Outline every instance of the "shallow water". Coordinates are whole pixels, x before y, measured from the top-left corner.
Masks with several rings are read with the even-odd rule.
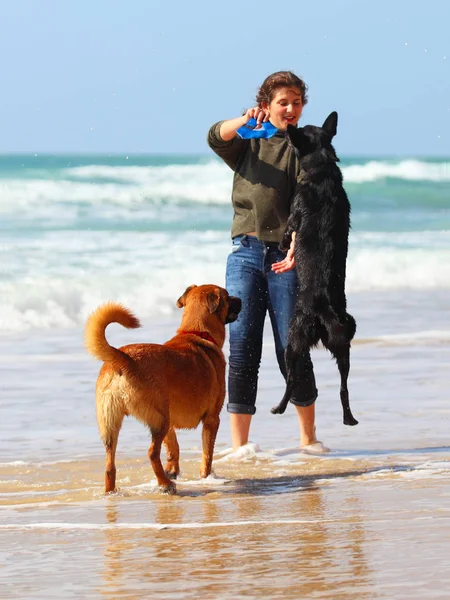
[[[176,497],[160,495],[145,454],[149,443],[147,429],[130,418],[122,428],[117,457],[118,494],[103,496],[104,457],[96,426],[93,390],[99,365],[83,351],[81,330],[36,331],[3,336],[0,340],[2,395],[0,405],[0,578],[2,598],[238,598],[449,598],[450,582],[448,555],[450,535],[450,460],[448,391],[450,387],[450,324],[444,294],[395,297],[368,295],[350,298],[358,323],[349,382],[352,408],[360,424],[353,428],[342,426],[337,367],[322,348],[312,352],[318,386],[317,421],[319,438],[332,449],[328,455],[310,456],[298,450],[298,424],[292,408],[279,417],[269,412],[284,390],[276,365],[269,330],[266,334],[257,409],[248,446],[232,454],[227,414],[223,412],[216,448],[213,477],[200,481],[200,430],[179,432],[182,472]],[[111,325],[107,338],[115,345],[138,340],[165,341],[178,325],[172,317],[145,324],[142,330],[130,332]]]
[[[23,496],[21,506],[5,508],[1,525],[3,598],[84,598],[88,597],[161,598],[311,597],[328,598],[446,598],[450,583],[447,555],[450,526],[447,450],[441,449],[421,457],[429,460],[415,466],[403,457],[393,457],[380,468],[378,460],[306,459],[290,469],[271,468],[255,458],[243,467],[220,467],[221,475],[229,475],[233,481],[201,484],[188,479],[175,498],[156,494],[153,486],[136,483],[149,478],[147,467],[138,460],[122,466],[121,493],[101,498],[100,488],[92,479],[101,476],[101,464],[82,463],[91,477],[79,471],[61,496],[46,492],[36,505]],[[63,478],[67,471],[58,467],[52,473]]]

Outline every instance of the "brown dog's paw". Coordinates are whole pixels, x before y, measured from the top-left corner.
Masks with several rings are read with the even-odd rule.
[[[173,484],[169,484],[171,485],[161,486],[160,485],[159,489],[163,495],[175,495],[176,493],[176,486]]]
[[[211,468],[210,470],[205,469],[201,468],[203,469],[200,469],[200,478],[204,479],[210,476],[211,474],[214,475],[214,473]]]

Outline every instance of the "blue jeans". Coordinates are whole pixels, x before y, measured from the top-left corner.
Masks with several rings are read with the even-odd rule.
[[[227,412],[253,415],[256,411],[255,407],[259,367],[262,353],[264,323],[268,310],[274,337],[277,361],[281,372],[286,380],[286,372],[284,356],[287,340],[290,321],[294,311],[298,289],[297,277],[295,269],[281,274],[274,273],[270,268],[273,263],[283,260],[286,255],[278,249],[278,244],[263,242],[252,236],[243,235],[233,238],[233,247],[227,261],[226,276],[226,288],[230,295],[239,297],[242,302],[242,309],[237,320],[230,324],[229,337],[230,345]],[[306,407],[314,402],[314,399],[296,399],[295,404]]]

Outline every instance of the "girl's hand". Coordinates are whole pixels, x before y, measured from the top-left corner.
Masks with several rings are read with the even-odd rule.
[[[294,268],[295,264],[294,250],[295,246],[295,238],[296,234],[295,230],[292,234],[292,237],[290,247],[287,253],[286,258],[279,262],[273,264],[271,268],[276,274],[286,272]]]
[[[276,274],[281,273],[289,271],[295,266],[295,260],[293,254],[291,254],[289,249],[286,258],[279,262],[273,264],[271,268]]]
[[[247,110],[244,116],[245,118],[245,124],[253,117],[257,122],[255,129],[261,128],[261,123],[266,122],[270,119],[267,113],[262,107],[256,106]]]
[[[269,120],[269,117],[265,110],[259,107],[254,107],[249,109],[240,117],[224,121],[221,125],[220,130],[220,137],[225,141],[229,141],[235,138],[237,134],[237,130],[248,122],[251,118],[255,118],[257,122],[255,129],[261,128],[261,123]]]

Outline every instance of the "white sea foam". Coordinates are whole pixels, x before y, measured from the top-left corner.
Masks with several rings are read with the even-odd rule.
[[[256,463],[261,460],[271,460],[272,456],[270,453],[262,452],[259,446],[253,442],[249,442],[235,450],[229,448],[222,451],[217,454],[214,463],[233,462],[249,462]]]
[[[31,498],[63,496],[67,494],[73,494],[77,493],[90,491],[90,488],[65,489],[64,488],[57,490],[49,490],[35,491],[29,490],[12,492],[10,491],[0,494],[0,498]]]
[[[222,179],[224,174],[229,172],[228,168],[216,161],[211,161],[201,165],[171,165],[155,167],[115,167],[94,165],[83,167],[67,169],[64,174],[73,178],[86,179],[94,178],[119,181],[144,185],[162,184],[167,181],[181,184],[192,179],[206,180],[210,178]],[[412,160],[388,161],[380,161],[372,160],[360,165],[342,166],[345,181],[356,183],[368,182],[387,177],[415,181],[450,181],[450,162],[429,162],[411,159]]]
[[[350,253],[353,247],[364,247],[372,249],[385,249],[390,248],[404,250],[445,250],[450,251],[450,230],[424,230],[417,231],[352,231],[350,234]]]
[[[93,165],[63,170],[52,179],[35,177],[30,179],[6,178],[0,180],[1,212],[14,213],[18,210],[32,210],[45,213],[46,208],[55,209],[55,202],[67,205],[82,204],[89,206],[100,206],[106,203],[117,206],[134,207],[147,203],[158,205],[162,203],[184,203],[229,205],[233,173],[226,165],[214,160],[202,164],[153,166],[107,166]],[[371,182],[389,177],[410,181],[450,182],[450,162],[435,163],[413,160],[397,161],[372,161],[362,164],[355,164],[342,167],[344,182],[354,184]]]
[[[214,160],[206,162],[189,165],[176,164],[160,166],[122,166],[94,165],[70,168],[63,171],[64,175],[73,179],[89,180],[96,179],[113,180],[121,182],[144,184],[165,183],[165,182],[182,183],[191,179],[212,180],[227,169],[223,163]]]
[[[177,478],[176,483],[177,488],[184,487],[212,487],[221,486],[229,482],[229,480],[225,478],[219,477],[213,471],[207,478],[202,478],[188,479],[184,477],[182,471]],[[147,492],[153,492],[158,491],[158,484],[155,478],[151,480],[151,481],[133,486],[126,488],[136,490]],[[128,483],[121,479],[120,484]]]
[[[24,330],[32,328],[69,328],[79,326],[96,306],[107,300],[119,301],[131,308],[141,317],[152,315],[169,315],[177,312],[176,300],[188,285],[207,283],[224,284],[224,265],[229,244],[228,235],[206,232],[199,234],[189,233],[173,238],[167,234],[117,234],[112,238],[105,234],[80,234],[71,238],[60,234],[50,235],[34,248],[33,241],[25,242],[21,253],[14,252],[15,245],[4,245],[8,255],[7,272],[12,276],[1,284],[0,330]]]
[[[372,290],[425,289],[441,288],[447,290],[450,286],[450,250],[435,251],[430,249],[419,249],[405,250],[390,248],[354,248],[348,258],[346,288],[348,292]]]
[[[365,183],[387,178],[393,178],[414,181],[422,181],[445,182],[450,181],[450,162],[445,162],[439,163],[425,162],[417,160],[402,160],[397,162],[387,161],[370,161],[364,164],[346,166],[342,168],[344,183]]]
[[[317,519],[313,518],[297,519],[265,519],[243,520],[208,522],[170,523],[140,522],[105,523],[79,522],[48,522],[44,521],[27,523],[0,523],[0,530],[61,530],[65,531],[88,530],[100,530],[100,531],[126,529],[134,530],[147,529],[160,531],[165,530],[210,529],[245,527],[284,525],[301,525],[319,523],[341,523],[353,518],[351,515],[348,517],[344,516],[335,518],[323,518]],[[379,518],[366,519],[365,523],[392,523],[398,519],[398,512],[384,512]],[[423,520],[423,514],[417,516],[409,516],[409,521]],[[449,513],[449,508],[442,506],[440,510],[443,513]],[[427,478],[433,473],[427,472]],[[320,481],[327,482],[326,478]]]
[[[258,525],[265,525],[302,524],[320,522],[336,522],[338,519],[324,519],[316,520],[312,519],[292,520],[272,520],[265,520],[239,521],[201,523],[197,522],[185,523],[168,523],[164,524],[143,522],[135,523],[117,523],[112,524],[55,522],[41,522],[22,524],[0,524],[0,529],[9,530],[25,530],[30,529],[59,530],[99,530],[122,529],[151,529],[156,530],[179,529],[195,529],[216,528],[253,526]]]
[[[185,479],[182,477],[177,480],[177,487],[190,486],[211,487],[220,486],[226,484],[231,480],[225,478],[219,477],[213,472],[209,476],[205,478],[191,479]]]
[[[278,449],[266,451],[262,451],[257,443],[249,442],[235,450],[228,448],[218,452],[215,456],[214,463],[247,463],[258,464],[266,461],[271,462],[278,467],[300,462],[316,457],[326,457],[328,449],[324,452],[322,447],[311,445],[311,447],[303,449],[299,447]]]
[[[251,462],[254,466],[264,461],[272,464],[274,468],[287,467],[313,461],[326,461],[335,465],[336,461],[350,461],[356,463],[363,461],[365,466],[357,476],[367,479],[378,478],[384,476],[406,478],[427,479],[431,476],[436,477],[447,477],[450,472],[450,463],[443,460],[428,460],[424,462],[424,456],[433,454],[432,449],[420,449],[414,454],[401,450],[391,449],[383,451],[375,450],[358,450],[348,451],[332,450],[326,453],[304,453],[300,447],[278,449],[274,449],[264,452],[258,449],[257,445],[249,443],[236,451],[229,450],[222,453],[221,457],[215,458],[214,464],[231,463],[246,463]],[[405,464],[393,466],[383,466],[379,459],[380,456],[396,457],[403,460]],[[448,455],[449,448],[443,447],[434,449],[443,457]],[[328,481],[333,481],[334,477],[330,477]],[[277,475],[288,472],[284,470]],[[320,481],[326,481],[322,476]]]
[[[117,233],[113,236],[99,232],[68,237],[62,233],[55,233],[44,238],[39,245],[25,240],[18,251],[14,241],[4,245],[5,255],[4,271],[8,276],[1,284],[0,330],[17,331],[38,328],[66,328],[79,327],[91,311],[106,300],[119,301],[133,309],[140,318],[156,316],[169,316],[177,313],[176,300],[188,285],[207,283],[224,285],[226,260],[230,244],[227,232],[186,233],[174,236],[164,233]],[[352,234],[348,259],[346,287],[348,293],[376,291],[450,289],[450,232],[406,234]]]
[[[206,164],[188,165],[176,165],[160,167],[124,167],[92,166],[66,170],[62,179],[0,179],[1,208],[2,212],[15,212],[19,208],[23,210],[28,208],[41,209],[56,202],[67,204],[84,203],[95,206],[107,202],[111,204],[127,206],[139,205],[149,201],[155,204],[166,202],[178,203],[187,202],[202,204],[209,203],[230,204],[232,171],[224,165],[214,161]],[[98,181],[88,181],[94,177]]]
[[[413,333],[395,334],[390,334],[375,336],[367,339],[359,338],[353,341],[352,344],[357,345],[373,344],[382,346],[386,344],[396,346],[413,346],[433,343],[450,344],[450,331],[434,330],[430,330],[428,331],[418,331]]]
[[[375,471],[361,474],[364,479],[370,479],[374,478],[381,479],[388,477],[389,478],[396,476],[405,479],[427,479],[430,477],[447,477],[450,473],[450,465],[448,462],[441,461],[427,462],[412,466],[406,465],[402,466],[381,468]]]

